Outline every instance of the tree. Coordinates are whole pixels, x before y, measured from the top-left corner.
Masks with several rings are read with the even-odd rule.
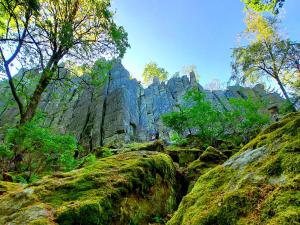
[[[222,134],[224,138],[226,138],[236,143],[247,142],[252,138],[253,138],[257,135],[264,125],[265,125],[270,121],[270,117],[266,111],[266,103],[260,99],[256,99],[252,96],[247,96],[249,97],[245,99],[241,98],[233,98],[229,100],[231,110],[223,112],[224,121],[222,124],[226,127],[226,131]]]
[[[286,1],[284,0],[241,0],[246,4],[246,8],[250,8],[255,11],[259,12],[266,11],[270,11],[275,14],[277,14],[279,13],[279,9],[282,8],[283,4]]]
[[[210,144],[213,142],[220,133],[222,129],[222,126],[219,119],[221,115],[212,105],[211,103],[205,99],[205,94],[201,92],[197,89],[193,89],[188,91],[184,97],[184,101],[183,105],[179,106],[180,111],[171,112],[162,116],[162,119],[165,125],[175,131],[180,135],[184,135],[184,132],[187,131],[196,130],[197,135],[204,141]]]
[[[13,96],[19,108],[20,114],[24,114],[24,107],[22,102],[17,92],[16,87],[13,81],[12,75],[9,67],[16,58],[20,52],[26,38],[27,32],[28,29],[32,20],[33,15],[37,15],[39,7],[38,1],[34,0],[26,0],[22,1],[14,0],[1,0],[0,5],[0,55],[1,59],[0,63],[0,72],[5,71],[6,75],[8,79],[10,88]],[[12,53],[7,57],[5,57],[5,51]],[[2,45],[6,45],[5,47]]]
[[[153,82],[153,80],[156,76],[160,81],[164,81],[166,80],[168,76],[168,72],[163,68],[158,66],[157,63],[153,62],[149,62],[151,63],[146,64],[143,73],[143,79],[146,84]]]
[[[31,120],[34,116],[42,95],[50,83],[55,79],[59,78],[59,66],[61,62],[69,61],[76,62],[80,65],[92,65],[96,59],[103,55],[107,57],[122,57],[129,46],[127,39],[127,34],[122,27],[117,26],[113,19],[113,14],[110,10],[110,0],[45,0],[37,1],[31,0],[17,1],[1,0],[0,14],[5,15],[1,20],[0,45],[0,50],[2,59],[2,63],[10,85],[13,96],[18,106],[20,114],[20,123],[23,124]],[[35,89],[31,95],[27,105],[19,96],[11,74],[10,67],[16,58],[21,65],[28,70],[35,70],[39,79]],[[15,7],[19,2],[23,2],[21,6]],[[30,7],[34,1],[34,8]],[[10,52],[12,56],[7,56]],[[17,46],[13,49],[12,50],[12,46]]]
[[[173,111],[162,116],[162,119],[165,125],[175,131],[182,136],[189,131],[193,131],[205,144],[212,145],[221,139],[229,140],[236,144],[238,144],[249,141],[249,139],[259,132],[262,127],[269,122],[270,119],[268,114],[262,109],[265,109],[265,103],[258,99],[256,99],[250,96],[246,99],[240,98],[231,98],[229,101],[229,108],[232,110],[226,111],[222,111],[215,108],[209,100],[207,100],[205,94],[194,88],[186,93],[183,104],[179,107],[181,111]]]
[[[248,12],[246,21],[247,28],[245,32],[246,35],[251,38],[248,46],[235,48],[233,51],[233,61],[232,65],[233,69],[233,74],[232,78],[240,80],[243,82],[249,81],[255,83],[259,80],[265,78],[271,78],[276,82],[289,104],[292,105],[292,102],[285,87],[287,83],[284,83],[284,76],[287,70],[294,77],[296,74],[297,66],[295,65],[299,64],[299,58],[294,59],[298,54],[299,43],[295,43],[288,39],[281,38],[277,30],[278,21],[274,17],[267,19],[258,13]]]

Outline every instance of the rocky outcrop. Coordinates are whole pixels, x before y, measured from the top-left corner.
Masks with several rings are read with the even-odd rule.
[[[246,145],[236,154],[224,163],[208,171],[199,178],[190,193],[185,196],[181,202],[178,209],[167,224],[170,225],[175,225],[242,224],[266,224],[270,225],[285,224],[298,224],[300,219],[299,202],[300,204],[300,180],[299,176],[300,168],[300,113],[292,113],[284,118],[280,121],[271,125],[263,131],[254,139]]]
[[[203,89],[196,80],[195,74],[192,73],[188,76],[176,77],[172,78],[166,82],[160,82],[156,78],[149,87],[145,88],[136,79],[131,79],[127,70],[118,62],[109,73],[103,85],[95,86],[88,85],[79,78],[73,79],[71,87],[67,87],[55,84],[50,85],[47,92],[44,95],[40,107],[47,115],[46,125],[54,128],[63,133],[72,133],[84,147],[91,150],[99,146],[106,145],[117,145],[134,141],[144,141],[148,140],[151,132],[155,131],[159,132],[161,138],[169,139],[169,130],[164,127],[160,118],[162,114],[178,109],[178,104],[182,103],[182,98],[186,91],[192,88],[197,88],[206,93],[207,98],[217,107],[221,110],[231,110],[228,101],[231,97],[245,98],[249,95],[266,99],[271,104],[279,104],[283,101],[278,94],[268,93],[264,90],[263,86],[259,85],[253,88],[246,88],[238,86],[233,86],[224,91],[208,91]],[[3,99],[4,93],[9,93],[3,82],[0,86],[0,103],[2,110],[0,113],[0,128],[7,124],[12,124],[18,114],[16,108],[12,107],[10,98]]]
[[[165,216],[173,211],[176,206],[176,172],[171,158],[163,153],[142,151],[137,151],[121,154],[99,160],[86,167],[66,173],[61,173],[42,178],[40,181],[27,186],[0,181],[0,224],[16,224],[20,225],[37,224],[55,224],[74,225],[78,224],[98,225],[149,224],[155,216]]]

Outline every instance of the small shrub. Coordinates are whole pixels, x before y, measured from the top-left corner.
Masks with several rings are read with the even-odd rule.
[[[55,135],[49,128],[45,128],[40,125],[45,117],[39,115],[24,125],[8,129],[4,140],[4,144],[0,145],[0,163],[1,161],[0,170],[7,172],[11,172],[16,175],[16,180],[20,182],[29,182],[37,178],[38,176],[48,172],[57,171],[68,171],[74,168],[77,162],[74,158],[74,153],[77,148],[76,140],[73,136],[67,135]],[[20,176],[21,176],[25,179],[23,180]]]
[[[188,139],[184,138],[176,132],[174,132],[174,133],[170,135],[170,138],[171,142],[175,144],[176,145],[183,145],[187,144],[187,140]]]
[[[104,147],[102,153],[102,158],[104,158],[112,156],[113,154],[111,150],[111,149]]]

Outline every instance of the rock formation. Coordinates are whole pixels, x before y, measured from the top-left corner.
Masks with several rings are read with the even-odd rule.
[[[73,80],[74,85],[70,86],[65,92],[60,86],[54,85],[50,85],[47,92],[44,95],[40,107],[48,115],[46,123],[64,133],[66,132],[74,134],[81,144],[87,148],[92,149],[99,146],[106,145],[117,145],[121,143],[135,141],[144,141],[149,139],[149,135],[153,130],[158,131],[161,138],[169,139],[169,130],[163,126],[160,116],[165,113],[176,110],[187,90],[195,88],[205,92],[207,97],[214,105],[222,110],[230,110],[228,100],[233,97],[242,98],[246,98],[250,95],[267,99],[272,104],[279,104],[283,101],[278,94],[271,93],[267,93],[262,85],[258,85],[253,88],[248,88],[237,86],[230,86],[227,90],[213,91],[204,90],[198,83],[194,74],[192,73],[188,76],[176,77],[172,78],[166,82],[160,82],[156,78],[151,85],[145,88],[135,79],[131,79],[129,73],[119,61],[109,73],[107,78],[103,85],[99,86],[91,86],[81,83],[79,78]],[[5,108],[0,113],[0,127],[7,123],[13,123],[17,114],[17,109],[10,106]],[[4,89],[2,84],[0,91],[0,95],[9,89]],[[7,103],[0,98],[0,102],[3,106]]]
[[[121,151],[117,155],[97,160],[93,163],[82,168],[65,173],[58,173],[47,176],[34,183],[26,185],[0,181],[0,224],[61,224],[68,225],[87,224],[91,225],[128,224],[158,224],[177,225],[207,225],[214,224],[218,225],[237,224],[298,224],[300,217],[299,206],[300,198],[299,193],[300,151],[300,113],[290,113],[278,122],[274,123],[265,129],[255,138],[242,148],[239,152],[228,159],[222,152],[209,146],[203,153],[198,149],[182,150],[175,148],[172,153],[159,143],[145,143],[139,146],[132,146]],[[178,169],[174,161],[176,154],[181,165],[199,169],[194,172],[200,176],[188,194],[178,176]],[[176,211],[176,205],[180,201],[179,207]],[[182,200],[180,195],[186,195]]]
[[[240,151],[224,163],[210,170],[199,178],[190,193],[185,196],[172,218],[168,221],[167,225],[189,225],[228,224],[298,224],[300,217],[299,205],[300,199],[300,184],[299,180],[300,164],[300,156],[299,152],[300,140],[300,113],[292,113],[278,122],[273,124],[260,133],[257,137],[244,146]]]

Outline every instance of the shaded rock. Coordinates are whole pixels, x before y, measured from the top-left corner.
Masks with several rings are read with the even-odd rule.
[[[170,155],[174,162],[178,163],[180,167],[182,167],[186,166],[191,162],[192,162],[198,158],[201,154],[203,151],[199,149],[195,148],[185,147],[173,146],[169,146],[166,148],[166,152],[169,156]]]
[[[218,162],[226,160],[227,158],[224,154],[215,148],[211,146],[210,146],[201,154],[199,159],[204,162],[213,162],[218,163]]]
[[[166,215],[172,211],[176,205],[175,175],[176,173],[173,163],[170,157],[164,154],[156,152],[138,151],[105,158],[97,161],[92,165],[66,173],[60,173],[45,177],[39,181],[31,185],[23,187],[18,184],[16,189],[12,189],[9,183],[1,182],[1,188],[6,188],[0,197],[0,224],[87,224],[91,225],[96,224],[147,224],[155,215]]]

